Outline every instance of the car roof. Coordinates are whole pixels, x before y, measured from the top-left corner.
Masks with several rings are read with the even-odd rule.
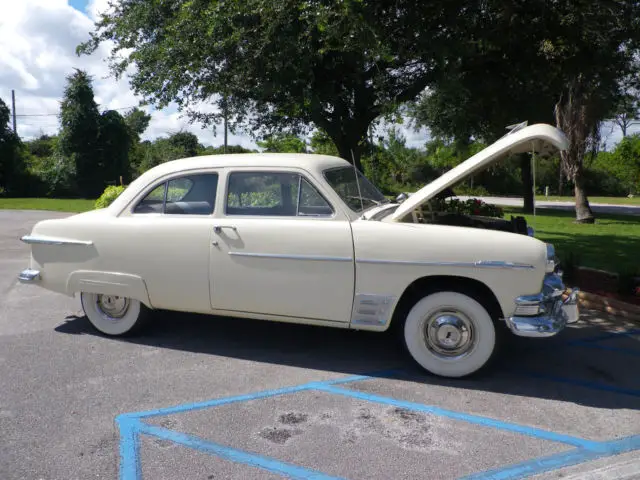
[[[301,168],[309,170],[321,171],[330,168],[351,165],[345,160],[338,157],[326,155],[302,153],[239,153],[233,154],[204,155],[179,159],[163,163],[151,169],[153,176],[160,176],[170,173],[197,168],[247,167],[274,167]]]

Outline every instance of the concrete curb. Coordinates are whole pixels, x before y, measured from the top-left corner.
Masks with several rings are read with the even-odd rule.
[[[591,293],[590,292],[580,291],[578,294],[578,302],[579,306],[587,309],[599,311],[607,314],[626,319],[631,321],[640,322],[640,306],[633,304]]]

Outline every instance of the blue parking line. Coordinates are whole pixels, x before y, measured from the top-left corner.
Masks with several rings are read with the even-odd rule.
[[[371,375],[357,375],[344,378],[322,382],[312,382],[305,384],[277,389],[262,391],[231,397],[227,397],[205,401],[146,411],[134,413],[137,418],[143,418],[180,413],[218,406],[232,403],[249,401],[264,398],[292,393],[310,389],[317,386],[326,385],[347,383],[371,378]]]
[[[567,345],[575,344],[577,342],[597,342],[614,338],[623,337],[630,337],[632,338],[640,334],[640,329],[630,329],[632,330],[627,330],[615,332],[611,332],[604,334],[586,338],[574,340],[566,342]]]
[[[628,355],[636,356],[640,356],[640,350],[637,350],[625,348],[615,347],[607,345],[601,345],[597,343],[585,342],[573,342],[572,345],[581,347],[599,349],[623,354]]]
[[[474,424],[529,436],[540,439],[568,444],[577,447],[588,448],[594,451],[600,449],[600,443],[580,438],[517,424],[504,422],[490,418],[448,410],[438,407],[391,398],[368,393],[331,386],[321,386],[316,389],[331,393],[356,398],[370,402],[384,404],[458,420]]]
[[[150,435],[206,453],[213,454],[223,459],[257,468],[285,476],[290,479],[305,480],[342,480],[338,477],[330,476],[320,472],[259,455],[222,445],[190,435],[139,422],[138,428],[140,433]]]
[[[397,378],[399,371],[393,370],[367,375],[356,375],[327,381],[311,382],[300,385],[140,412],[124,414],[117,417],[120,434],[120,480],[138,480],[142,479],[139,446],[140,434],[156,436],[186,447],[208,453],[238,463],[270,471],[290,478],[309,479],[335,479],[326,474],[241,450],[214,443],[188,434],[173,431],[144,423],[141,419],[162,415],[168,415],[310,390],[315,390],[432,414],[486,427],[512,432],[544,440],[562,443],[578,447],[565,452],[479,473],[465,478],[476,480],[509,480],[557,469],[598,458],[628,451],[640,449],[640,435],[610,442],[598,442],[517,424],[416,403],[339,387],[338,385],[377,378]],[[636,396],[640,396],[640,390],[625,389],[590,382],[527,372],[517,372],[529,376]],[[583,341],[594,342],[622,335],[630,332],[617,332]]]
[[[579,386],[590,389],[610,392],[614,393],[640,397],[640,390],[636,389],[624,388],[595,382],[576,379],[528,371],[517,370],[517,374],[549,381]]]
[[[139,460],[139,437],[136,430],[135,422],[137,421],[133,415],[128,414],[123,414],[115,418],[120,432],[120,457],[119,476],[120,480],[137,480],[141,478],[141,464]]]
[[[640,434],[613,441],[601,442],[599,451],[587,449],[576,449],[544,457],[540,457],[508,466],[494,469],[466,476],[458,480],[509,480],[520,479],[535,475],[576,465],[601,458],[608,457],[640,449]]]

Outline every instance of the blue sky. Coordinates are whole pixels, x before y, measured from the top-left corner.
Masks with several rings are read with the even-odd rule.
[[[68,0],[68,3],[74,8],[84,13],[85,13],[87,5],[88,5],[88,0]]]

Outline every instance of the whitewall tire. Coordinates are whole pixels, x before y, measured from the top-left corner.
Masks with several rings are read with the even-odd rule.
[[[121,336],[139,331],[145,322],[148,315],[148,310],[140,301],[130,298],[83,292],[81,294],[81,303],[84,311],[92,326],[105,335],[114,336]]]
[[[479,302],[464,294],[451,291],[432,293],[417,301],[410,310],[403,325],[403,332],[405,347],[416,362],[424,369],[436,375],[446,377],[462,377],[473,374],[487,364],[496,350],[496,331],[494,322],[485,308]]]

